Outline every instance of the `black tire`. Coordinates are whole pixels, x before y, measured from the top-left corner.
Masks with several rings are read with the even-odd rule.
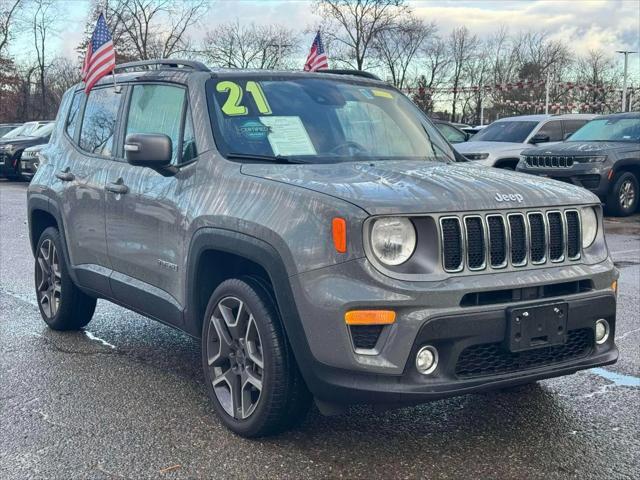
[[[251,438],[275,434],[290,428],[304,419],[311,403],[311,396],[302,378],[283,329],[278,310],[268,287],[264,283],[252,278],[226,280],[218,286],[211,296],[203,319],[202,342],[202,361],[207,391],[222,422],[231,430],[241,436]],[[262,367],[250,360],[249,349],[249,326],[242,327],[240,311],[249,318],[253,318],[258,337]],[[250,371],[261,379],[261,389],[249,412],[244,411],[243,397],[246,385],[252,390],[248,402],[252,402],[256,394],[254,387],[242,379],[245,371]],[[222,319],[222,308],[226,305],[226,312],[231,311],[238,331],[246,331],[244,342],[234,336],[234,331],[228,327],[229,323]],[[233,344],[231,358],[223,353],[223,344]],[[236,311],[227,307],[235,300],[242,304]],[[225,380],[233,376],[237,377],[235,387]],[[219,333],[219,328],[225,328],[225,332]],[[234,396],[234,387],[239,392]],[[221,336],[227,336],[226,342]]]
[[[68,272],[68,266],[59,232],[55,227],[48,227],[41,235],[37,245],[35,263],[35,280],[36,296],[41,315],[49,327],[55,330],[77,330],[87,325],[90,321],[95,310],[96,298],[87,295],[74,284]],[[48,272],[46,266],[45,251],[48,251],[51,260]],[[57,267],[53,267],[56,263],[57,257]]]
[[[613,184],[607,197],[605,206],[607,211],[610,215],[623,217],[633,214],[637,209],[640,196],[640,191],[638,179],[632,172],[620,172],[614,177]],[[631,198],[629,198],[629,192],[631,192]],[[627,201],[623,201],[623,194],[625,199]]]

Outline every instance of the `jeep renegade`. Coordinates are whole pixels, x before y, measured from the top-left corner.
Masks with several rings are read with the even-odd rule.
[[[115,89],[109,75],[86,96],[80,84],[64,94],[50,143],[40,151],[41,163],[28,189],[28,211],[38,305],[46,324],[57,330],[81,329],[91,320],[98,298],[106,299],[200,338],[206,387],[221,421],[236,433],[251,437],[278,432],[302,420],[313,398],[323,413],[338,412],[353,403],[399,405],[533,382],[615,362],[619,353],[614,343],[617,273],[606,248],[599,199],[582,188],[532,176],[453,162],[456,154],[431,122],[399,91],[365,73],[211,70],[196,62],[160,60],[118,66]]]

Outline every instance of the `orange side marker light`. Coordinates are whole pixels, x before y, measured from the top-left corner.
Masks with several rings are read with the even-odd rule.
[[[347,249],[347,241],[346,222],[344,218],[339,217],[335,217],[332,221],[332,233],[334,246],[337,252],[342,253],[346,253]]]

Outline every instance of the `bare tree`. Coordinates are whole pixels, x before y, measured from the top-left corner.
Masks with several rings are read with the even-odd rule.
[[[94,0],[93,12],[87,23],[85,41],[79,46],[78,50],[82,56],[95,25],[96,18],[100,12],[104,13],[106,21],[111,31],[116,51],[120,60],[167,58],[174,55],[187,53],[190,47],[189,42],[188,31],[209,9],[207,0],[176,1],[168,0]]]
[[[379,32],[374,41],[373,48],[375,53],[390,74],[393,85],[399,88],[405,87],[407,79],[407,73],[417,54],[424,46],[427,39],[435,33],[437,29],[435,23],[426,24],[408,12],[406,16],[400,17],[397,23]]]
[[[281,68],[287,66],[292,55],[296,53],[299,43],[297,37],[293,31],[277,25],[258,26],[254,24],[242,25],[237,21],[233,23],[220,25],[206,33],[200,54],[216,66],[231,68],[253,68],[264,69]]]
[[[46,71],[48,66],[47,49],[51,36],[56,34],[56,25],[60,17],[60,6],[56,4],[53,0],[32,0],[33,10],[31,24],[35,51],[36,53],[36,66],[38,79],[40,98],[40,116],[43,118],[48,116],[47,101],[47,86],[45,81]]]
[[[63,57],[58,57],[53,59],[48,68],[46,76],[47,89],[51,104],[55,107],[60,103],[63,95],[67,90],[80,81],[80,65],[69,58]]]
[[[451,73],[450,82],[453,89],[452,108],[451,120],[455,122],[456,116],[456,106],[459,94],[459,89],[464,86],[463,81],[467,72],[468,63],[476,52],[478,41],[477,35],[472,35],[468,29],[463,26],[453,30],[449,39],[449,54],[451,61]]]
[[[335,47],[331,58],[354,68],[362,70],[375,40],[378,35],[393,25],[400,16],[408,12],[408,8],[404,5],[404,0],[318,0],[317,5],[318,12],[324,19],[323,29],[329,43]]]
[[[14,22],[20,6],[21,6],[22,0],[0,0],[0,55],[2,55],[3,51],[7,45],[13,33],[13,29],[11,27]]]

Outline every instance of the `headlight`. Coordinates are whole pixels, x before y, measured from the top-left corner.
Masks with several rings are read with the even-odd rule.
[[[598,223],[597,216],[593,207],[585,207],[581,209],[581,218],[582,240],[582,247],[587,248],[593,243],[596,237],[598,229]]]
[[[462,154],[469,160],[483,160],[488,158],[489,157],[489,153],[472,153],[470,154]]]
[[[387,265],[393,266],[402,264],[410,258],[414,251],[416,246],[416,234],[415,229],[412,223],[409,219],[401,217],[389,217],[379,219],[374,222],[371,232],[371,244],[373,252],[377,259]]]
[[[580,163],[601,163],[607,160],[607,156],[585,156],[583,157],[577,157],[576,160]]]

